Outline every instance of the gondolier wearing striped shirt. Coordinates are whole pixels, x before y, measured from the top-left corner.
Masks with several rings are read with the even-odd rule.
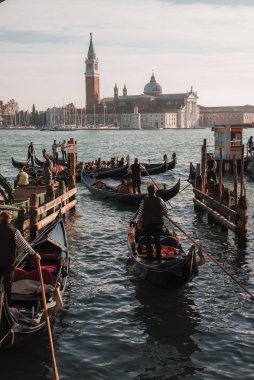
[[[156,250],[156,258],[159,263],[161,260],[161,252],[160,235],[163,224],[163,216],[169,214],[165,202],[161,198],[156,196],[156,192],[157,188],[153,183],[147,186],[148,194],[142,201],[136,218],[137,222],[141,222],[144,229],[148,259],[153,259],[152,246],[151,247],[152,240],[152,236],[154,237],[154,241]]]
[[[2,212],[0,215],[0,273],[0,280],[4,285],[4,289],[7,295],[8,304],[11,305],[11,293],[12,283],[14,272],[15,262],[18,252],[24,251],[34,256],[38,259],[40,259],[40,255],[34,251],[32,247],[26,241],[22,236],[19,230],[13,227],[11,223],[11,218],[8,212]]]

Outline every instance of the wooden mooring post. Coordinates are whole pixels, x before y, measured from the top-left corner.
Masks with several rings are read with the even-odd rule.
[[[206,152],[207,146],[205,139],[201,151],[201,165],[197,163],[196,170],[195,184],[193,190],[195,196],[193,200],[195,210],[204,211],[208,214],[208,223],[217,223],[221,225],[221,229],[226,231],[230,230],[235,233],[238,238],[238,244],[241,245],[246,242],[247,228],[248,202],[244,183],[244,145],[242,148],[242,156],[240,168],[240,193],[238,197],[238,183],[237,162],[235,158],[233,163],[234,173],[234,184],[233,191],[225,187],[222,180],[223,165],[222,152],[220,149],[219,172],[219,180],[216,184],[212,181],[207,184],[206,169]]]

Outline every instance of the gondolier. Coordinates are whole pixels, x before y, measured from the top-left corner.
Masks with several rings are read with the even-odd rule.
[[[141,192],[140,186],[141,184],[141,177],[142,165],[139,163],[137,158],[135,158],[134,163],[130,166],[130,170],[132,178],[132,182],[133,192],[135,195],[136,191],[139,195]]]
[[[3,282],[5,291],[7,296],[8,304],[11,305],[11,292],[15,261],[17,256],[17,251],[24,251],[34,256],[38,259],[40,259],[40,255],[36,253],[30,245],[26,241],[22,236],[19,230],[18,230],[12,226],[10,214],[7,212],[2,212],[0,215],[0,239],[1,243],[0,248],[0,277]]]
[[[31,142],[28,147],[28,153],[27,160],[27,164],[29,164],[30,159],[31,161],[31,165],[34,166],[34,160],[35,152],[33,144],[33,142]]]
[[[144,229],[145,239],[146,241],[147,255],[149,259],[153,259],[153,255],[151,243],[152,243],[152,236],[154,237],[154,241],[156,250],[156,258],[159,263],[161,260],[161,248],[160,237],[161,229],[163,225],[163,216],[168,215],[168,211],[165,202],[161,198],[156,196],[156,192],[157,188],[154,184],[150,184],[147,189],[149,194],[142,200],[137,217],[136,221],[141,222]]]

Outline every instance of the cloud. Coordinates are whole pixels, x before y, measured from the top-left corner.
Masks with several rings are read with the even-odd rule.
[[[250,1],[179,1],[137,0],[133,1],[121,0],[75,0],[71,2],[65,0],[43,1],[9,0],[0,4],[0,47],[1,51],[0,72],[1,89],[6,101],[10,98],[15,98],[23,108],[35,103],[39,107],[45,108],[54,104],[62,106],[63,99],[85,104],[84,74],[86,57],[89,41],[89,33],[93,32],[94,47],[100,61],[101,85],[101,94],[112,97],[115,80],[121,88],[126,82],[129,94],[142,93],[144,85],[149,81],[152,69],[165,92],[184,92],[192,85],[198,92],[200,102],[206,105],[251,103],[250,91],[254,84],[252,65],[254,59],[253,34],[254,4]]]

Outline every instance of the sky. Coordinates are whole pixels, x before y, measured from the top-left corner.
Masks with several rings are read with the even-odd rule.
[[[0,3],[0,99],[5,103],[10,99],[15,99],[21,109],[31,110],[33,103],[38,110],[44,110],[55,105],[60,107],[72,102],[78,107],[85,106],[85,59],[88,51],[90,32],[92,32],[95,51],[99,61],[101,97],[112,97],[115,82],[121,95],[125,83],[129,95],[142,94],[146,83],[150,81],[153,72],[164,93],[184,93],[192,87],[199,97],[198,104],[205,106],[234,106],[254,103],[254,0],[213,0],[208,1],[202,0],[70,0],[6,0]]]

